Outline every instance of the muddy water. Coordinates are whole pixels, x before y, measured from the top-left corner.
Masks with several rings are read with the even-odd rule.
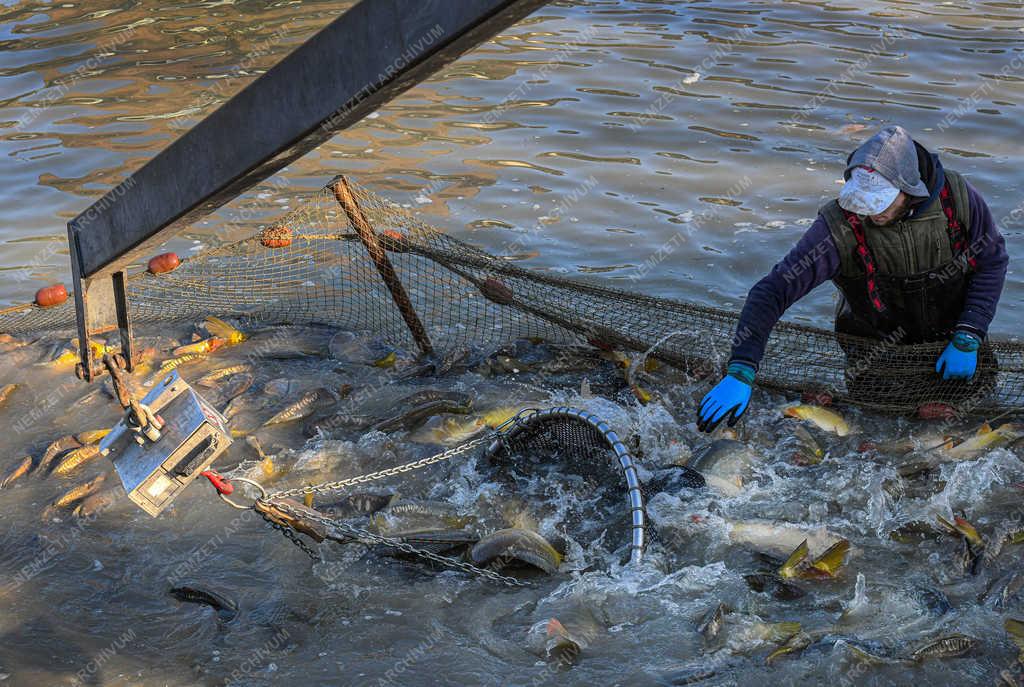
[[[1020,457],[1005,449],[927,477],[938,491],[894,505],[879,494],[893,459],[859,460],[859,440],[830,439],[831,457],[819,468],[795,469],[781,443],[790,430],[774,409],[785,399],[764,396],[743,437],[765,460],[755,489],[733,498],[669,490],[651,501],[661,540],[639,571],[620,569],[617,541],[584,546],[559,577],[517,592],[387,559],[326,548],[327,562],[314,566],[282,537],[193,487],[172,514],[154,521],[122,502],[91,520],[39,518],[44,506],[66,488],[107,467],[97,462],[67,480],[31,478],[2,495],[4,600],[0,670],[12,684],[274,684],[301,679],[308,684],[638,684],[678,670],[716,672],[706,685],[837,681],[858,684],[994,682],[1017,654],[1001,629],[1003,616],[1020,614],[1019,600],[998,611],[975,604],[996,571],[965,577],[954,568],[959,542],[941,535],[900,547],[887,536],[904,521],[960,509],[987,534],[1014,509],[1015,484],[1022,481]],[[909,128],[985,194],[1014,254],[1024,226],[1019,197],[1024,10],[1017,3],[758,3],[578,2],[548,6],[171,242],[182,253],[246,234],[343,171],[458,235],[532,268],[605,277],[630,288],[729,306],[796,240],[820,204],[835,194],[845,153],[871,129],[895,121]],[[346,3],[89,3],[11,5],[2,9],[0,144],[7,219],[0,228],[0,303],[23,302],[40,285],[67,278],[64,223],[342,10]],[[665,401],[640,410],[618,385],[593,379],[598,398],[579,398],[579,376],[539,391],[470,372],[418,383],[471,391],[487,404],[573,402],[603,414],[624,434],[638,438],[650,465],[706,441],[691,430],[689,386],[655,384]],[[766,565],[751,553],[728,546],[724,521],[748,516],[827,525],[852,541],[856,551],[839,581],[820,583],[801,601],[781,602],[748,591],[741,576]],[[5,354],[1,379],[27,384],[1,411],[14,429],[4,442],[6,461],[41,451],[59,435],[108,425],[115,416],[109,400],[96,398],[64,410],[89,391],[64,371],[30,366],[49,357],[40,343],[22,358]],[[309,444],[294,427],[263,437],[282,465],[304,462],[281,481],[289,486],[354,474],[429,453],[422,445],[353,432],[326,444]],[[904,651],[926,638],[956,630],[983,640],[971,657],[914,665],[861,666],[839,639],[888,639],[885,650]],[[537,625],[572,612],[582,604],[601,620],[577,667],[563,672],[537,655]],[[288,375],[307,385],[374,387],[377,372],[360,362],[312,359],[271,363],[251,392],[266,400],[266,381]],[[441,470],[396,491],[452,501],[469,513],[494,507],[475,498],[492,477],[473,466]],[[758,622],[797,621],[830,634],[799,658],[764,667],[771,644],[743,638],[741,630]],[[203,607],[179,604],[165,594],[175,581],[208,584],[239,600],[239,618],[225,623]],[[720,600],[734,606],[726,647],[703,647],[692,620]],[[1021,276],[1012,266],[994,332],[1010,336],[1020,329]],[[792,314],[814,324],[827,325],[832,291],[824,286]],[[860,416],[854,420],[874,440],[930,430]],[[562,495],[534,484],[536,508],[553,510]],[[256,423],[284,405],[281,398],[241,419]],[[224,468],[254,458],[239,441]],[[999,574],[1019,565],[1019,553],[1011,551]],[[862,613],[836,628],[847,606]],[[558,518],[548,513],[547,533],[558,531]],[[259,475],[260,467],[246,462],[240,473]]]

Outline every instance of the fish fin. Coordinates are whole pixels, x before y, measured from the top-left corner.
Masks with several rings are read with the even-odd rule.
[[[380,368],[389,368],[394,367],[397,359],[397,354],[393,351],[383,357],[373,362],[373,366]]]
[[[636,384],[632,384],[631,390],[636,398],[643,405],[649,404],[652,399],[652,394],[648,391]]]
[[[971,523],[961,516],[955,516],[954,521],[954,525],[957,531],[961,533],[970,543],[979,546],[984,545],[984,541],[976,529]]]
[[[779,639],[778,641],[785,641],[800,632],[802,623],[785,621],[771,624],[771,628]]]
[[[205,323],[206,330],[212,335],[224,339],[229,343],[234,344],[242,342],[246,339],[246,335],[242,332],[221,319],[211,315],[206,318]]]
[[[555,636],[563,636],[568,634],[562,623],[556,618],[552,617],[548,622],[546,628],[547,635],[550,637]]]
[[[975,435],[979,436],[990,433],[994,430],[987,421],[981,425],[978,429]]]
[[[951,533],[955,534],[959,532],[957,528],[954,524],[947,520],[941,515],[936,516],[938,522],[943,526]]]
[[[1024,621],[1019,620],[1012,618],[1006,618],[1004,621],[1004,628],[1015,644],[1021,651],[1024,655]]]
[[[827,550],[814,560],[810,567],[823,573],[829,577],[835,577],[844,562],[846,555],[850,547],[849,540],[843,539],[830,546]]]
[[[778,572],[781,577],[789,579],[796,576],[800,564],[804,562],[808,555],[809,549],[806,538],[790,555],[780,568]]]

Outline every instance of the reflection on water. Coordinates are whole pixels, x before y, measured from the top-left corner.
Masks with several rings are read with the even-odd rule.
[[[1016,2],[681,2],[666,0],[579,0],[546,7],[172,241],[182,254],[245,235],[342,171],[461,237],[531,268],[609,280],[627,288],[733,307],[807,227],[819,206],[835,195],[847,151],[877,127],[898,121],[984,192],[1014,254],[1021,245],[1024,222],[1017,161],[1024,149],[1024,11]],[[384,677],[422,643],[460,648],[426,662],[434,681],[502,685],[501,669],[528,683],[539,678],[571,684],[630,684],[627,661],[649,672],[699,655],[689,619],[717,599],[720,585],[734,598],[750,599],[734,570],[711,558],[679,571],[686,559],[610,581],[596,574],[577,583],[611,621],[610,633],[570,677],[545,676],[519,639],[560,600],[479,587],[457,576],[419,577],[415,570],[362,561],[355,576],[326,568],[307,589],[308,561],[255,523],[233,521],[194,492],[174,516],[152,521],[123,506],[94,526],[23,527],[57,491],[34,483],[3,494],[1,568],[8,581],[32,564],[31,583],[1,587],[0,672],[68,680],[131,630],[138,634],[112,666],[81,678],[87,684],[193,684],[231,676],[219,660],[237,667],[270,644],[268,656],[234,684],[272,684],[280,677],[325,684]],[[344,2],[23,2],[0,8],[0,180],[6,214],[0,228],[0,303],[25,302],[40,285],[67,278],[65,223],[349,5]],[[840,523],[873,549],[867,556],[877,574],[925,574],[950,548],[933,542],[907,562],[873,538],[887,507],[878,487],[888,468],[849,461],[829,490],[816,478],[770,479],[783,496],[757,491],[751,503],[774,516]],[[201,607],[179,606],[164,595],[167,560],[213,585],[242,591],[242,620],[225,630]],[[992,495],[989,485],[1021,481],[1006,452],[977,466],[945,469],[944,505],[965,506]],[[8,454],[41,453],[55,433],[111,423],[112,407],[104,400],[59,419],[60,428],[35,426]],[[959,663],[948,676],[939,663],[929,666],[925,683],[988,681],[1011,657],[1008,647],[990,640],[984,661]],[[38,384],[24,405],[75,400],[90,391],[67,374],[30,370]],[[1022,277],[1012,265],[993,333],[1019,332]],[[791,663],[786,676],[815,683],[848,676],[849,664],[818,651],[810,673]],[[680,427],[654,406],[611,418],[677,436]],[[823,287],[792,314],[819,326],[829,322],[832,289]],[[780,432],[768,398],[753,423],[767,452]],[[373,443],[332,447],[337,452],[397,461],[393,445]],[[957,630],[991,637],[997,617],[985,611],[968,616]],[[340,372],[332,365],[302,370],[311,382]],[[834,602],[853,598],[851,579],[828,596]],[[4,354],[0,382],[20,365]],[[978,590],[951,585],[959,603]],[[986,509],[989,524],[1014,505]],[[663,498],[663,519],[679,504]],[[855,455],[855,441],[835,455]],[[393,593],[380,582],[409,585]],[[629,635],[625,650],[612,639]]]
[[[1024,17],[1015,3],[872,3],[854,8],[836,2],[742,3],[618,2],[561,2],[543,9],[265,183],[173,243],[184,252],[244,234],[342,170],[492,251],[514,253],[532,267],[573,273],[599,271],[631,288],[732,306],[738,305],[750,284],[793,244],[819,205],[835,194],[845,153],[876,127],[898,121],[943,155],[948,166],[964,171],[987,197],[1014,251],[1022,224],[1013,158],[1020,153]],[[6,193],[0,302],[22,302],[41,284],[67,276],[63,225],[71,217],[348,6],[346,2],[198,2],[183,4],[19,3],[2,11],[0,142],[8,162],[0,172]],[[994,332],[1008,333],[1020,324],[1021,277],[1012,268]],[[825,325],[831,306],[831,289],[825,286],[795,313]],[[637,270],[666,241],[675,245],[673,255],[653,269]],[[563,199],[592,178],[594,186],[568,207]],[[751,184],[732,198],[724,192],[745,175]]]

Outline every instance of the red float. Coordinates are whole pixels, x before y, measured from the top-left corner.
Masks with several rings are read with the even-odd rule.
[[[172,252],[156,255],[148,263],[148,271],[155,275],[170,272],[180,266],[181,262],[178,256]]]
[[[35,297],[35,303],[39,306],[45,308],[60,305],[66,301],[68,297],[68,293],[63,284],[56,284],[38,290]]]

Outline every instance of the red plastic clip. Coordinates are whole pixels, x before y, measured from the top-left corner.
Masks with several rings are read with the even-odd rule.
[[[225,495],[229,495],[233,493],[234,489],[233,485],[228,480],[212,470],[208,470],[201,473],[200,474],[208,479],[210,482],[219,493]]]

